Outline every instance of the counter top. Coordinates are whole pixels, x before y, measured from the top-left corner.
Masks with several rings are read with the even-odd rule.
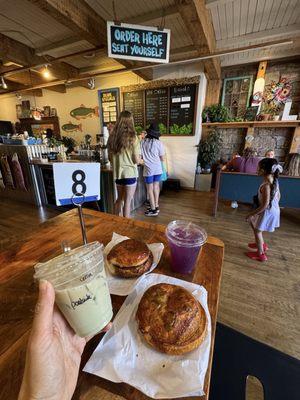
[[[34,160],[30,160],[29,163],[30,165],[45,166],[53,166],[53,165],[58,163],[62,163],[62,161],[51,161],[45,160],[47,161]],[[75,160],[66,160],[63,162],[68,163],[93,163],[96,161],[92,161],[84,160],[86,161],[81,160],[77,160],[73,159]],[[112,168],[110,167],[105,167],[101,166],[101,171],[112,172]]]
[[[80,227],[76,210],[71,210],[47,221],[39,226],[25,239],[16,243],[11,247],[0,253],[0,278],[1,286],[0,293],[2,301],[0,307],[2,318],[0,330],[0,398],[11,399],[16,399],[21,382],[25,358],[26,346],[34,312],[34,308],[37,297],[37,291],[33,279],[33,266],[39,261],[45,261],[56,256],[61,253],[61,241],[68,240],[73,248],[82,244]],[[223,243],[217,238],[209,237],[198,259],[196,268],[193,274],[186,276],[172,273],[170,269],[170,252],[165,235],[165,226],[123,218],[90,210],[84,209],[88,241],[91,242],[97,240],[105,244],[109,243],[113,232],[144,241],[148,243],[159,242],[164,243],[165,247],[160,263],[155,272],[173,276],[190,281],[204,286],[208,292],[208,305],[211,317],[212,333],[210,359],[204,386],[205,396],[190,397],[189,400],[207,400],[209,395],[209,389],[214,343],[224,249]],[[150,399],[134,388],[124,383],[114,383],[90,374],[84,373],[81,368],[76,391],[73,398],[77,400],[90,400],[98,398],[113,400],[121,398],[126,399],[145,400]],[[102,336],[97,334],[87,345],[83,355],[82,366],[86,363]],[[119,310],[125,298],[120,296],[112,296],[114,314]]]

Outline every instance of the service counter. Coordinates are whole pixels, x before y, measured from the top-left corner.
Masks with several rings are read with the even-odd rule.
[[[28,154],[28,146],[20,145],[0,145],[0,152],[1,168],[3,179],[0,183],[0,199],[5,198],[34,204],[38,206],[49,206],[56,207],[53,174],[53,164],[59,161],[50,162],[45,160],[30,160]],[[101,181],[100,185],[101,195],[101,200],[94,204],[89,202],[86,206],[100,210],[109,213],[113,213],[113,205],[116,198],[116,187],[113,178],[113,172],[111,168],[101,166]],[[143,177],[143,167],[138,167],[139,174],[137,187],[132,206],[132,211],[142,205],[146,199],[146,189]],[[12,158],[15,153],[19,162],[12,167]],[[65,162],[91,162],[93,161],[79,160],[73,159]],[[13,184],[7,184],[10,173],[12,177],[10,180]],[[24,184],[19,184],[23,180]]]
[[[56,162],[42,162],[30,161],[33,168],[36,179],[41,205],[51,206],[55,206],[55,193],[53,175],[53,164]],[[116,189],[113,177],[113,170],[109,167],[101,167],[100,181],[101,200],[96,205],[91,204],[92,208],[94,206],[101,211],[109,213],[113,213],[113,205],[116,198]],[[132,206],[132,210],[133,210],[141,206],[146,200],[146,189],[143,177],[142,167],[138,167],[139,174],[137,187]],[[90,162],[88,161],[78,160],[66,161],[69,162]]]

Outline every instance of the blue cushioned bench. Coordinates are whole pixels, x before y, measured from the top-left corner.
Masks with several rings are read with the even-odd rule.
[[[228,200],[234,200],[245,203],[253,203],[253,196],[256,194],[259,187],[262,182],[262,177],[255,174],[251,174],[234,172],[225,172],[220,169],[217,172],[214,204],[213,209],[213,216],[217,216],[218,203],[219,199]],[[300,177],[295,177],[285,176],[281,175],[279,179],[280,189],[281,195],[280,206],[290,208],[300,208]]]

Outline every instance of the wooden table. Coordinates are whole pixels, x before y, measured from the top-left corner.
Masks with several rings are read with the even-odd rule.
[[[23,372],[26,345],[31,324],[37,293],[36,287],[33,281],[33,266],[39,261],[45,261],[61,253],[61,241],[69,240],[73,248],[82,244],[77,210],[71,210],[36,227],[31,235],[25,239],[18,242],[0,254],[0,308],[1,316],[0,339],[0,400],[16,400]],[[224,245],[219,239],[210,237],[202,250],[194,274],[190,276],[181,276],[170,271],[170,255],[164,232],[166,227],[159,225],[127,219],[86,209],[84,211],[88,238],[90,242],[96,240],[106,244],[110,241],[113,232],[149,242],[163,242],[166,246],[159,266],[155,271],[191,281],[203,285],[208,291],[208,302],[212,323],[212,335],[210,359],[204,389],[207,394],[200,398],[208,400],[208,396],[219,294],[221,274],[224,252]],[[149,398],[125,383],[113,383],[101,378],[81,372],[78,383],[73,399],[80,400],[144,400]],[[99,335],[88,343],[83,356],[82,365],[84,365],[99,341]],[[118,311],[124,300],[122,296],[113,296],[114,313]],[[200,399],[199,396],[190,399]]]

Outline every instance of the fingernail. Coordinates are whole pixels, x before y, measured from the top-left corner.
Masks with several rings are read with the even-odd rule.
[[[40,280],[39,285],[39,289],[41,292],[45,292],[47,291],[48,283],[46,280]]]

